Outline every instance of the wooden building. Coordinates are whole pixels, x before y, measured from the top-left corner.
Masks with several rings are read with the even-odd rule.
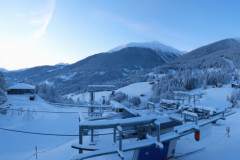
[[[35,92],[35,86],[29,84],[23,83],[18,83],[8,88],[7,91],[8,94],[34,94]]]

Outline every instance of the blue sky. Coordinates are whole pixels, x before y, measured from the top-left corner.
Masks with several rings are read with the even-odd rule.
[[[86,57],[91,55],[109,50],[124,43],[133,42],[157,41],[184,51],[188,51],[212,42],[227,38],[236,37],[240,37],[240,2],[236,0],[149,0],[50,0],[11,0],[0,2],[0,68],[5,68],[11,70],[41,65],[53,65],[60,62],[73,63]]]

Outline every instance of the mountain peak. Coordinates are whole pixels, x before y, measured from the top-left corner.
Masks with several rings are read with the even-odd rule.
[[[108,51],[107,53],[110,53],[115,52],[121,50],[125,48],[131,47],[148,48],[149,48],[155,51],[170,52],[180,55],[184,54],[185,52],[180,51],[172,47],[162,44],[157,41],[153,41],[149,42],[144,42],[138,43],[134,42],[123,44],[119,46]]]

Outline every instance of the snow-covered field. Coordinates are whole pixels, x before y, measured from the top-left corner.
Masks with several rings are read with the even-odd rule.
[[[8,111],[7,115],[0,114],[0,128],[4,128],[32,132],[66,134],[78,134],[78,128],[79,116],[78,112],[83,112],[86,110],[82,108],[66,107],[61,107],[48,104],[43,100],[37,96],[35,101],[29,101],[28,96],[26,95],[8,95],[8,100],[2,107],[10,106],[10,109],[17,109],[21,108],[26,111],[19,113],[16,111]],[[189,135],[181,138],[177,143],[176,154],[176,159],[187,160],[216,160],[235,159],[240,156],[238,152],[238,145],[240,142],[240,128],[238,124],[240,120],[240,114],[236,109],[237,113],[228,117],[225,121],[221,120],[218,124],[211,127],[211,134],[205,136],[198,142],[195,141],[193,135]],[[36,159],[34,155],[36,145],[38,149],[38,159],[43,160],[50,160],[54,159],[61,160],[71,159],[74,155],[79,154],[77,150],[71,148],[71,143],[78,143],[78,137],[70,137],[38,135],[14,132],[10,131],[0,130],[0,160],[32,160]],[[209,88],[205,90],[205,94],[201,100],[196,104],[218,108],[225,108],[232,105],[228,102],[225,97],[230,96],[233,90],[230,85],[225,85],[221,88]],[[139,96],[141,93],[146,95],[141,99],[146,102],[151,93],[151,85],[145,81],[141,83],[136,83],[117,90],[127,93],[130,96]],[[103,159],[115,160],[119,159],[117,155],[109,155],[108,156],[93,158],[96,160]],[[107,96],[112,92],[100,92],[96,94],[96,99],[101,100],[102,95]],[[64,112],[72,112],[70,113],[59,113],[31,112],[33,111]],[[230,126],[230,138],[226,134],[226,127]],[[70,96],[74,99],[84,97],[81,95]],[[131,160],[131,153],[128,153],[127,159]],[[197,89],[191,92],[198,92],[202,91],[201,89]],[[99,141],[104,141],[109,138],[106,136],[104,139]],[[89,99],[86,95],[86,101]],[[83,140],[89,139],[89,136]],[[188,153],[193,152],[195,153],[188,154]]]

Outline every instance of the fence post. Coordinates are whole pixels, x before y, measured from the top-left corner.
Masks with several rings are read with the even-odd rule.
[[[81,145],[83,142],[83,138],[82,135],[83,137],[82,129],[81,125],[79,125],[79,144]],[[81,148],[80,150],[79,148],[79,154],[83,153],[82,152]]]
[[[117,139],[116,134],[116,127],[114,127],[114,133],[113,137],[114,135],[113,140],[115,144]]]
[[[122,127],[121,126],[117,126],[117,128],[119,132],[119,151],[122,151]]]
[[[36,160],[37,160],[37,146],[35,146],[35,150],[36,154],[35,152],[36,158]]]
[[[91,129],[91,143],[93,143],[94,139],[94,129]]]

